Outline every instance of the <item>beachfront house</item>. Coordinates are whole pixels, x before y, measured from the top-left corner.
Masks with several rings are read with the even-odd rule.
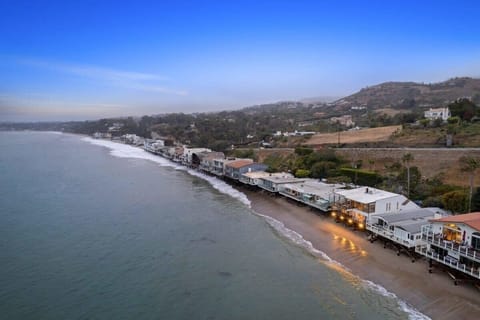
[[[258,186],[263,189],[273,193],[278,193],[285,185],[290,184],[300,183],[305,181],[307,179],[300,179],[292,177],[288,177],[275,175],[271,175],[266,177],[261,177]]]
[[[225,158],[225,156],[223,152],[218,152],[213,151],[209,152],[202,152],[198,154],[194,154],[193,157],[192,161],[194,166],[198,166],[202,171],[213,173],[214,169],[214,161],[218,159],[221,160]]]
[[[236,159],[238,160],[231,161],[225,164],[225,177],[236,180],[239,180],[242,174],[249,172],[260,171],[265,171],[268,167],[267,165],[260,163],[254,162],[250,159]]]
[[[419,206],[402,195],[370,187],[360,187],[355,189],[343,190],[335,190],[335,202],[333,208],[332,216],[362,229],[369,220],[371,216],[386,213],[396,213],[420,208]]]
[[[255,171],[251,172],[247,172],[241,175],[239,181],[247,185],[256,186],[258,186],[261,181],[261,178],[275,176],[289,178],[293,178],[293,175],[288,173],[283,172],[277,173],[270,173],[263,171]]]
[[[221,159],[213,159],[213,166],[212,171],[209,171],[212,173],[219,176],[225,176],[226,172],[226,165],[232,162],[239,160],[245,160],[249,163],[253,163],[253,159],[243,159],[231,157],[227,157],[229,158]]]
[[[188,166],[194,165],[193,161],[196,160],[195,166],[198,166],[200,162],[197,155],[204,152],[211,152],[211,150],[207,148],[190,148],[184,147],[183,151],[182,162],[185,165],[190,165]]]
[[[421,241],[421,231],[423,226],[429,224],[429,220],[440,218],[448,214],[442,210],[437,208],[420,208],[402,212],[388,213],[373,215],[366,224],[366,229],[372,233],[375,237],[379,237],[410,250],[414,250],[416,245],[418,245]]]
[[[334,200],[334,191],[344,187],[343,185],[335,184],[329,184],[317,181],[318,180],[309,179],[299,183],[292,183],[286,184],[281,188],[280,193],[284,196],[303,203],[321,210],[325,212],[329,211]]]
[[[462,214],[431,220],[430,223],[422,227],[422,243],[415,248],[416,252],[430,259],[430,267],[435,262],[461,272],[476,279],[480,279],[480,211],[474,213]]]

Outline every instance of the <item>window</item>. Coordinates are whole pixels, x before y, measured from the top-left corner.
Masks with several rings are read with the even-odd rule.
[[[480,249],[480,232],[474,232],[472,235],[472,237],[471,244],[474,249]]]

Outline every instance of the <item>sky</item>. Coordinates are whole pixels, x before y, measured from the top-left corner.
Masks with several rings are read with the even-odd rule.
[[[198,112],[235,109],[258,104],[318,97],[334,98],[349,95],[364,87],[387,81],[439,82],[458,76],[480,77],[480,24],[478,20],[480,1],[340,1],[167,1],[87,1],[44,1],[0,0],[0,121],[53,121],[95,119],[107,117],[183,112]]]

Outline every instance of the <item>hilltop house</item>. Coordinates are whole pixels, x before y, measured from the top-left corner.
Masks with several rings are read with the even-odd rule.
[[[447,121],[448,118],[452,116],[448,107],[444,107],[446,108],[431,108],[428,110],[424,112],[424,116],[426,119],[433,120],[440,119],[444,121]]]

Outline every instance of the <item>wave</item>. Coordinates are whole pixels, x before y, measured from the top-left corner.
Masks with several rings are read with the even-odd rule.
[[[120,143],[109,141],[107,140],[95,139],[88,137],[84,137],[82,140],[91,144],[106,147],[110,149],[110,155],[121,158],[131,158],[148,160],[156,163],[162,166],[166,166],[174,168],[176,170],[186,171],[190,175],[200,178],[208,182],[213,188],[238,200],[250,208],[251,203],[245,194],[235,189],[223,181],[219,179],[185,167],[177,164],[167,159],[152,154],[140,148]]]
[[[390,292],[382,286],[375,283],[369,280],[362,279],[354,274],[351,270],[339,262],[331,258],[324,252],[315,248],[311,242],[303,238],[303,236],[295,231],[288,228],[281,222],[269,216],[254,212],[257,215],[263,218],[275,231],[295,244],[306,250],[313,255],[326,261],[326,262],[342,269],[361,283],[364,288],[368,290],[371,290],[385,297],[387,297],[397,302],[399,308],[403,311],[408,314],[409,319],[414,320],[430,320],[432,319],[423,314],[391,292]]]
[[[207,181],[211,184],[213,188],[238,200],[247,206],[251,208],[251,203],[245,194],[237,190],[228,184],[221,180],[215,177],[210,176],[200,172],[190,169],[186,171],[191,175],[195,176]]]
[[[182,170],[193,176],[200,178],[211,184],[213,188],[238,200],[250,208],[252,204],[245,194],[235,189],[223,181],[215,177],[210,176],[177,164],[167,159],[151,154],[140,148],[106,140],[100,140],[87,137],[81,139],[92,144],[109,148],[112,156],[123,158],[132,158],[149,160],[163,166],[173,167],[176,170]],[[295,231],[288,228],[281,222],[269,216],[258,213],[252,210],[257,215],[261,217],[277,232],[295,244],[305,249],[312,254],[331,264],[341,268],[362,283],[365,289],[371,290],[381,295],[395,300],[401,310],[408,314],[410,320],[432,320],[383,287],[371,281],[362,279],[355,275],[345,266],[339,262],[331,258],[324,252],[315,248],[311,242],[303,238],[303,236]]]

